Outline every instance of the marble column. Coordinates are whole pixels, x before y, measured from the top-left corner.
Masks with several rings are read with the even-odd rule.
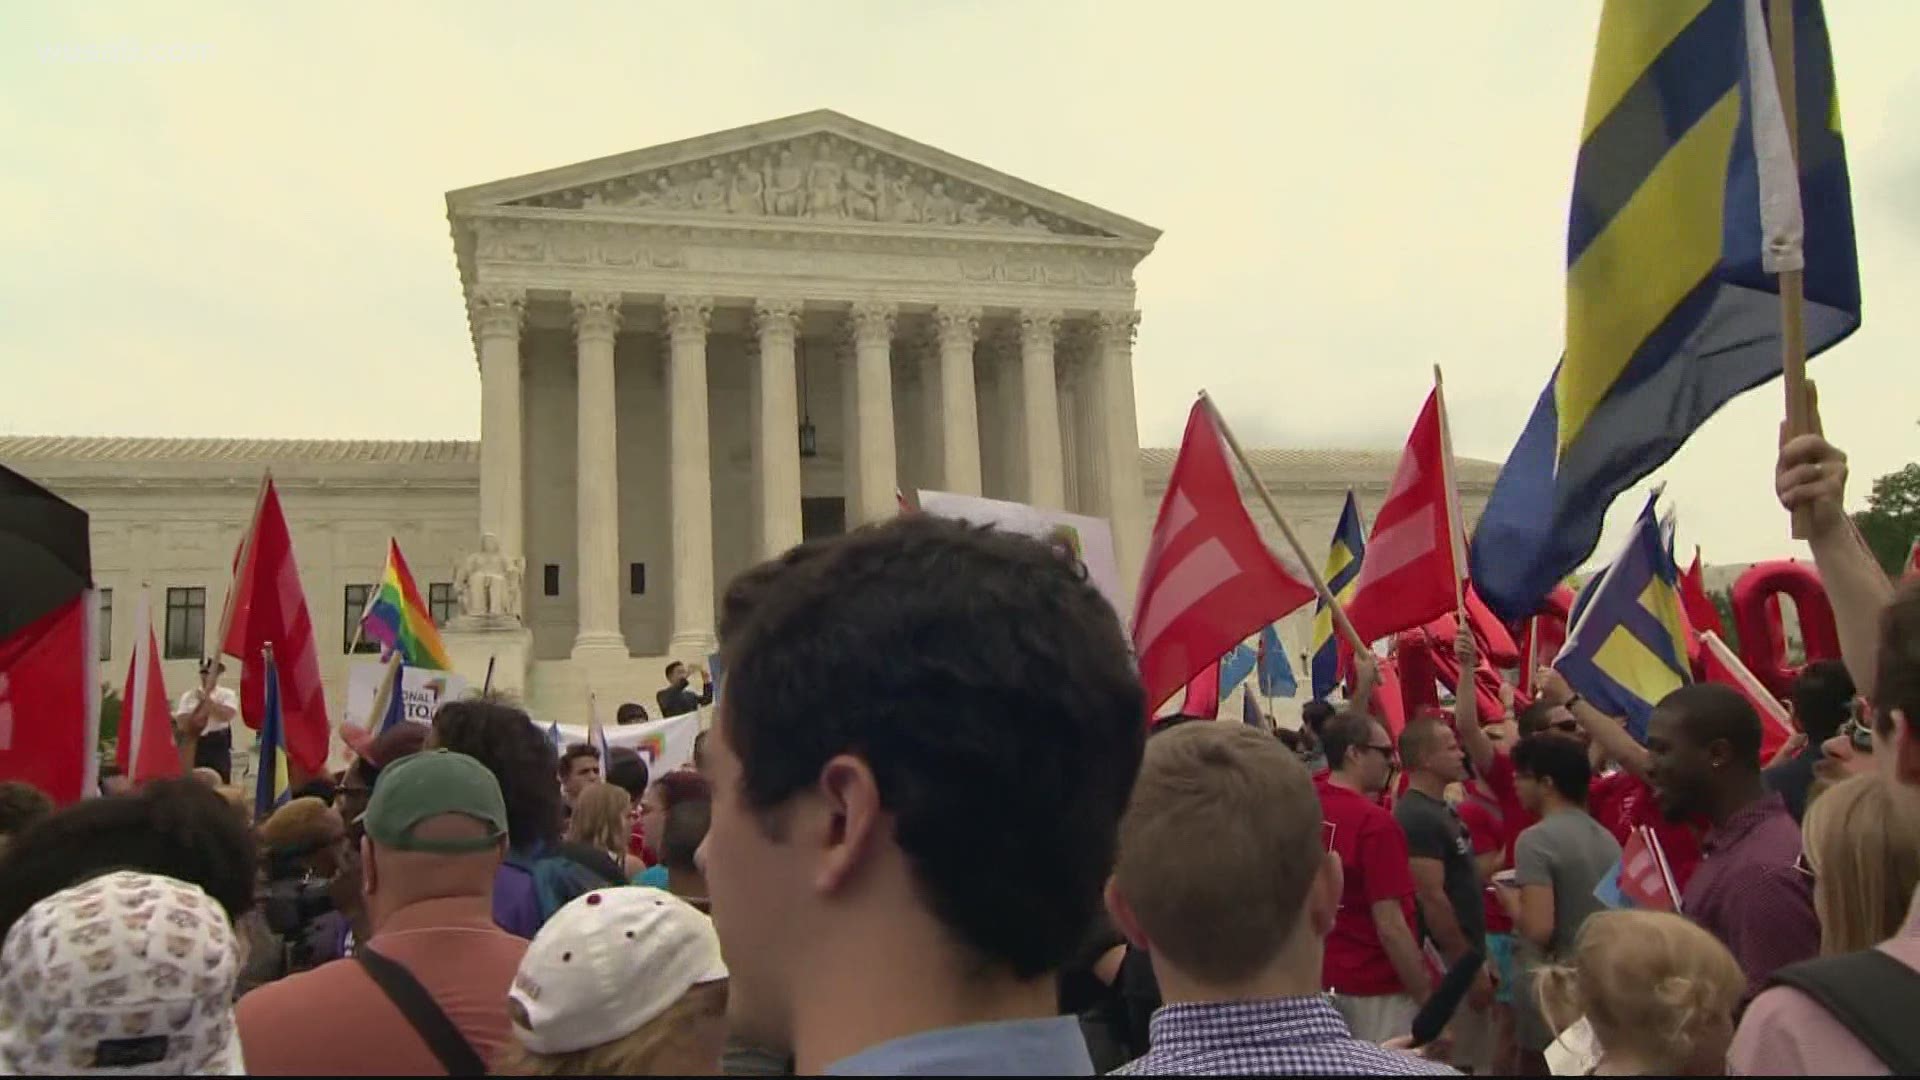
[[[672,532],[672,625],[668,651],[676,659],[702,662],[714,646],[714,582],[707,365],[707,340],[713,301],[708,297],[667,296],[664,307],[670,352],[667,375],[670,437],[670,480]]]
[[[1107,488],[1104,430],[1099,413],[1102,395],[1099,383],[1098,344],[1090,326],[1079,322],[1067,333],[1071,346],[1061,366],[1063,437],[1070,491],[1070,510],[1098,517],[1109,517],[1110,494]]]
[[[1055,336],[1061,319],[1059,311],[1030,309],[1020,312],[1020,326],[1023,415],[1026,447],[1025,464],[1027,502],[1038,507],[1064,509],[1064,480],[1054,355]]]
[[[981,308],[942,305],[934,310],[934,324],[938,340],[940,433],[940,484],[945,491],[979,496],[983,490],[978,411],[974,367],[974,349],[981,312]]]
[[[1132,347],[1140,316],[1137,310],[1098,312],[1094,323],[1095,343],[1094,353],[1097,408],[1092,412],[1099,420],[1105,457],[1104,481],[1107,494],[1107,513],[1112,525],[1122,586],[1129,605],[1138,580],[1149,530],[1142,475],[1132,365]]]
[[[620,628],[619,515],[616,444],[615,389],[615,341],[620,323],[621,294],[576,292],[572,296],[577,358],[577,400],[576,533],[578,566],[574,576],[577,595],[578,628],[572,651],[576,659],[595,653],[625,658],[628,654]]]
[[[852,485],[855,495],[848,513],[849,527],[889,519],[898,512],[893,404],[891,384],[891,347],[896,311],[892,304],[856,303],[850,317],[854,346],[855,454],[856,482]]]
[[[774,558],[802,541],[801,493],[795,348],[803,304],[798,300],[762,299],[756,302],[752,316],[758,340],[758,369],[755,436],[753,442],[761,557]]]
[[[469,301],[469,311],[478,344],[482,384],[480,491],[480,532],[495,536],[503,553],[510,558],[524,558],[524,494],[520,335],[524,317],[524,289],[485,286],[474,289]]]

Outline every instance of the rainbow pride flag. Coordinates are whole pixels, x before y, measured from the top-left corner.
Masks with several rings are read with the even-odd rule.
[[[423,600],[408,566],[395,540],[390,538],[388,556],[380,584],[370,598],[361,620],[362,631],[368,639],[383,644],[383,658],[399,652],[408,666],[446,671],[453,667],[427,605]]]

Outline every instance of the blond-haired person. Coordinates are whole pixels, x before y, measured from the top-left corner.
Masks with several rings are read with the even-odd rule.
[[[628,842],[637,812],[628,793],[620,787],[602,782],[593,782],[579,790],[572,800],[572,815],[568,828],[567,841],[586,846],[605,855],[630,878],[644,869],[644,861],[628,853]]]
[[[1852,777],[1819,794],[1809,805],[1804,823],[1805,867],[1814,879],[1814,903],[1822,927],[1821,956],[1881,966],[1889,983],[1860,974],[1846,979],[1859,991],[1910,1015],[1915,993],[1920,990],[1920,933],[1902,927],[1908,922],[1909,902],[1920,882],[1920,791],[1875,772]],[[1848,1036],[1845,1026],[1801,987],[1791,969],[1782,972],[1789,985],[1776,985],[1756,997],[1742,1021],[1730,1058],[1736,1071],[1747,1075],[1888,1074],[1889,1061]]]
[[[1167,731],[1151,739],[1120,830],[1118,859],[1106,896],[1110,913],[1132,944],[1150,955],[1164,1005],[1150,1019],[1148,1053],[1117,1072],[1147,1075],[1361,1075],[1452,1073],[1450,1068],[1357,1039],[1320,984],[1322,953],[1342,895],[1342,864],[1323,839],[1319,802],[1305,766],[1282,743],[1245,725],[1195,723]]]
[[[1733,1034],[1733,1017],[1747,980],[1731,953],[1711,933],[1681,916],[1656,911],[1608,911],[1589,916],[1577,937],[1569,963],[1542,968],[1534,988],[1543,1015],[1556,1030],[1565,1030],[1584,1016],[1591,1027],[1599,1055],[1594,1075],[1724,1075],[1727,1049]]]
[[[507,1075],[717,1075],[726,1032],[727,974],[710,920],[678,897],[652,888],[612,888],[588,893],[564,905],[541,929],[529,947],[508,997],[516,1041],[495,1064],[495,1071]]]

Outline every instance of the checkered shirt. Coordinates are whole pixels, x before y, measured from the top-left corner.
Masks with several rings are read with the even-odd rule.
[[[1215,1075],[1298,1075],[1353,1076],[1455,1074],[1449,1066],[1355,1039],[1344,1019],[1325,995],[1218,1003],[1174,1004],[1155,1011],[1150,1024],[1150,1050],[1144,1056],[1114,1071],[1116,1075],[1210,1076]]]

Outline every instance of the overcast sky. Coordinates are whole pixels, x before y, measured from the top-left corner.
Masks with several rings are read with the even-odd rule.
[[[1249,444],[1398,447],[1442,362],[1459,453],[1500,459],[1511,445],[1561,348],[1566,206],[1599,5],[1597,0],[1309,3],[1101,2],[511,3],[468,1],[400,4],[6,4],[0,30],[0,434],[475,438],[480,396],[443,207],[448,190],[826,106],[1158,227],[1166,233],[1137,276],[1143,320],[1135,362],[1143,443],[1173,445],[1195,389],[1212,389]],[[1910,370],[1920,332],[1920,66],[1920,5],[1903,0],[1830,3],[1867,308],[1863,329],[1815,365],[1830,433],[1853,455],[1856,502],[1871,479],[1916,457],[1920,402]],[[1681,539],[1723,562],[1796,553],[1770,489],[1780,391],[1775,383],[1726,408],[1662,473],[1680,512]],[[1613,513],[1616,529],[1639,503],[1624,497]]]

